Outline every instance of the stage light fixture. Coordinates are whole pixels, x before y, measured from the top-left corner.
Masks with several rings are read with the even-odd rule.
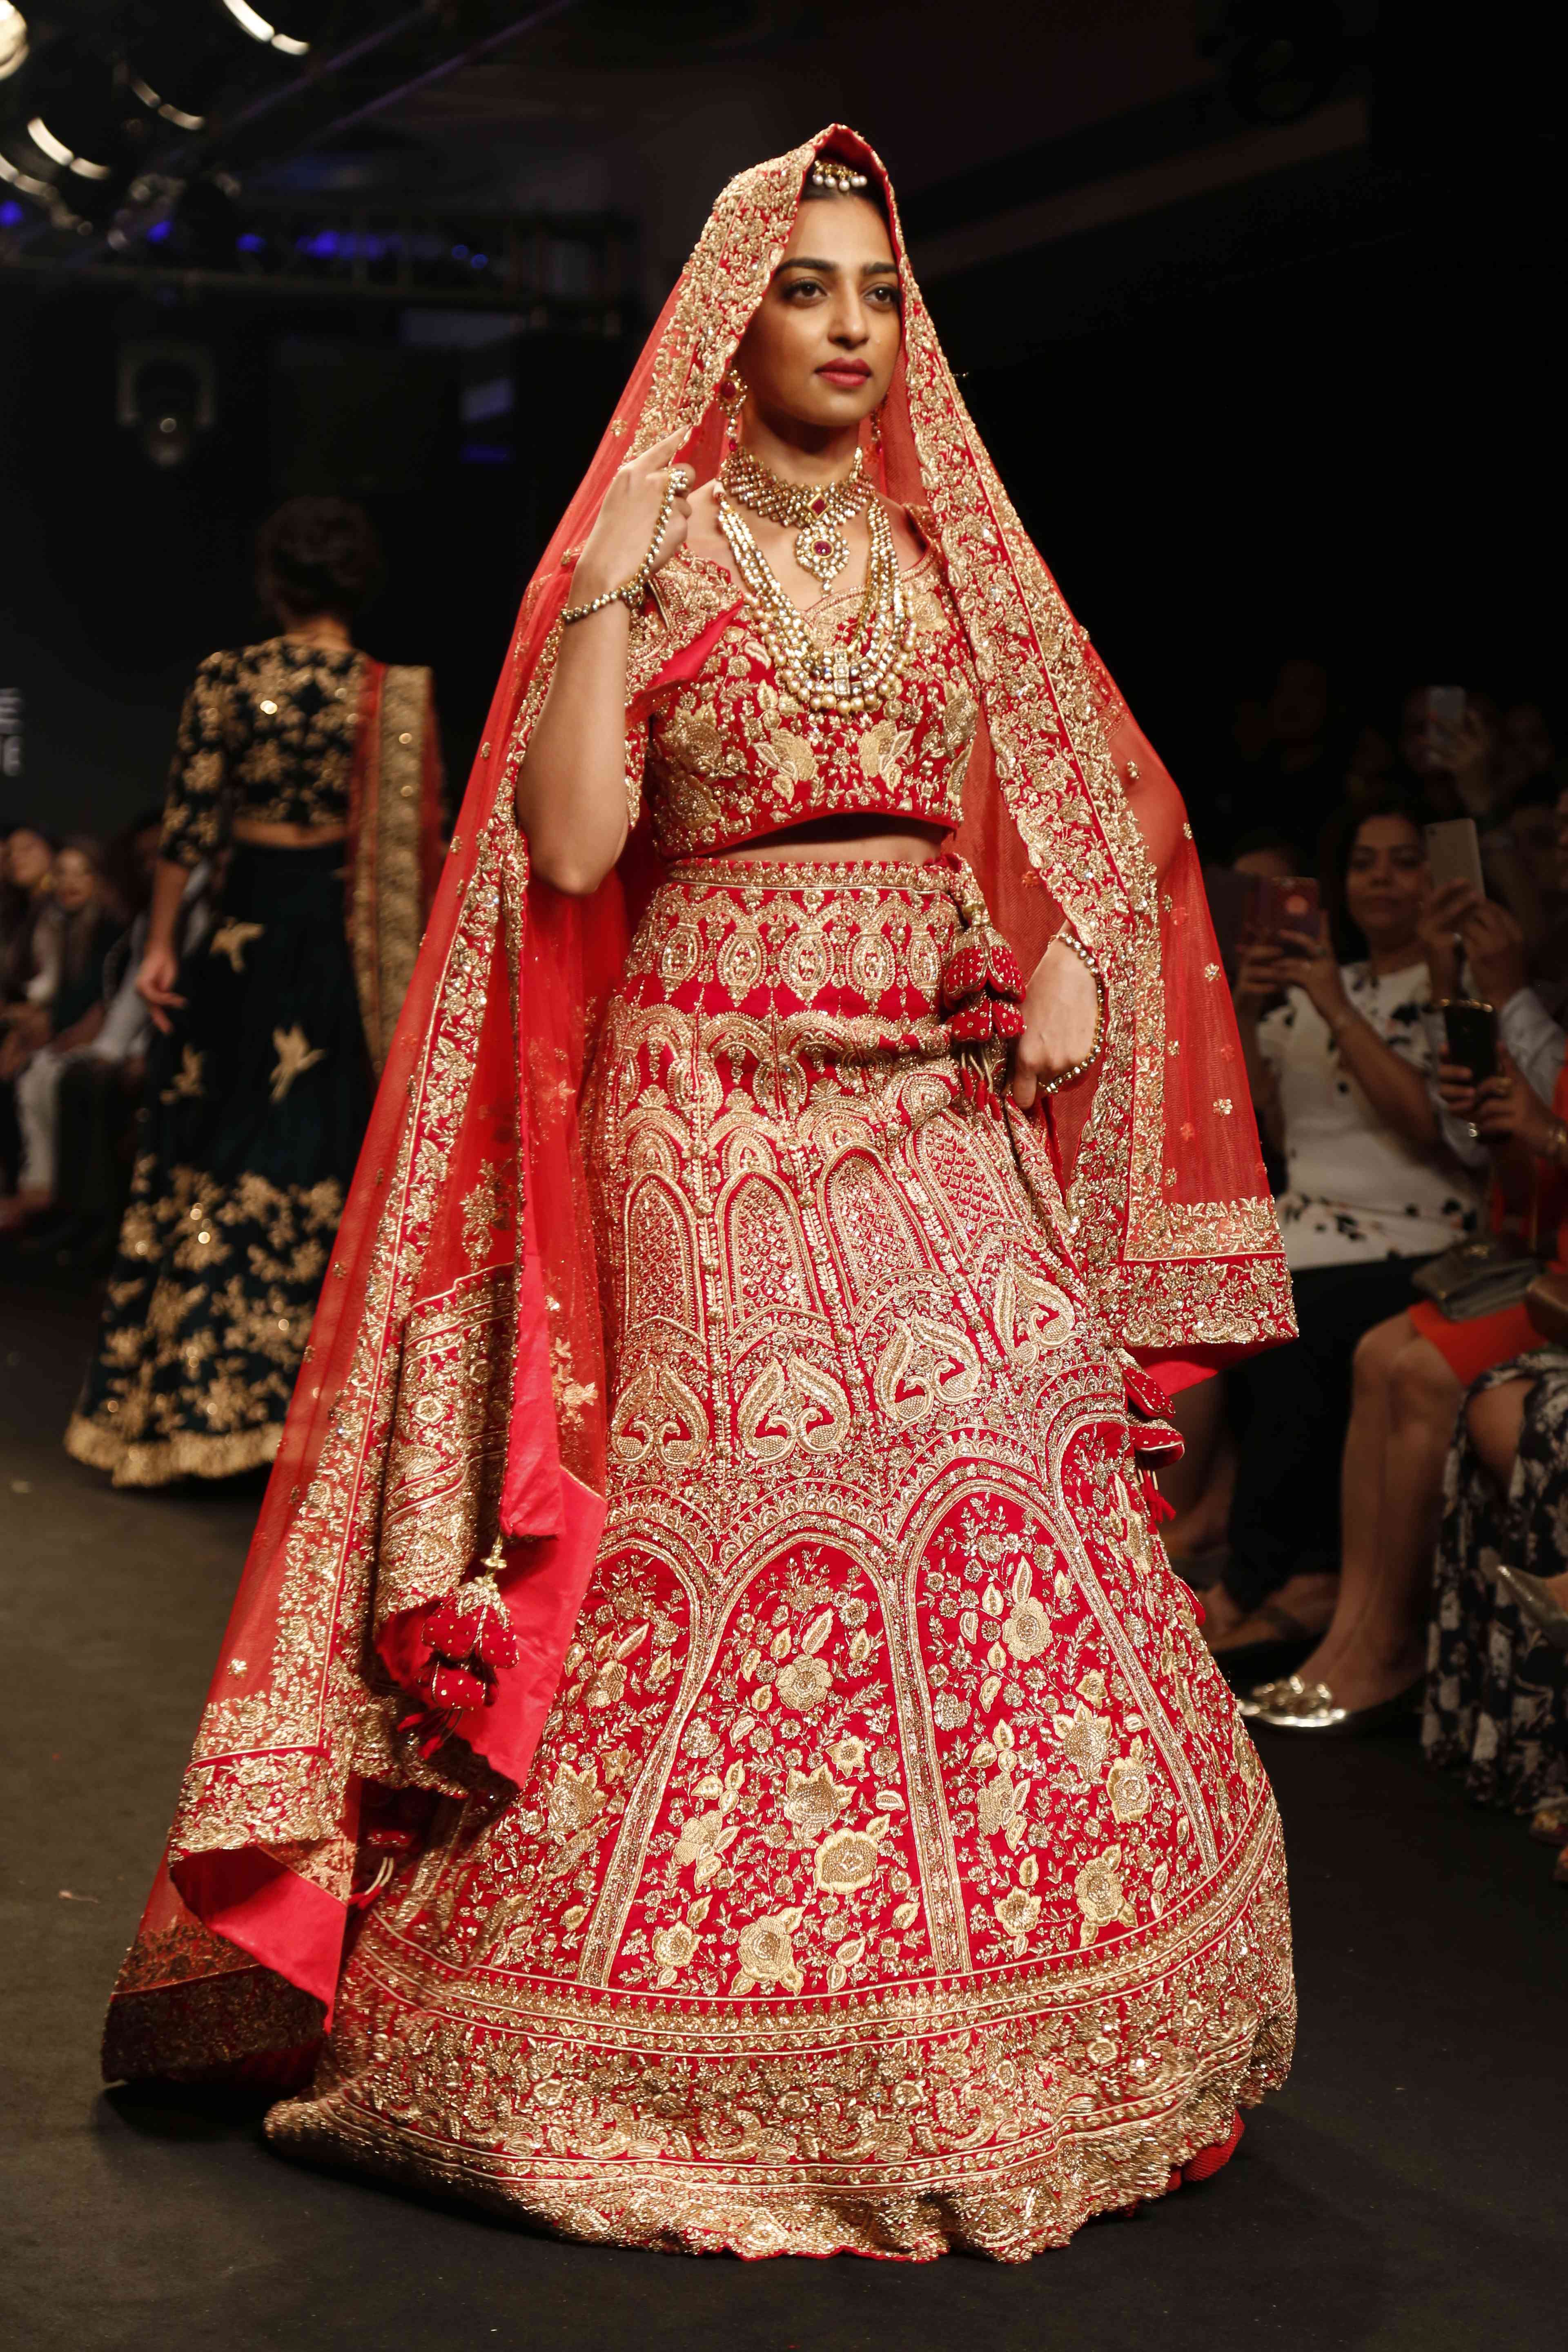
[[[16,73],[26,61],[28,54],[28,30],[26,16],[10,0],[0,0],[0,81]]]
[[[39,199],[46,199],[53,194],[50,184],[25,171],[14,163],[4,152],[0,151],[0,178],[29,196]]]
[[[172,101],[164,99],[133,70],[130,70],[127,77],[129,85],[136,96],[148,109],[175,127],[193,131],[204,127],[205,117],[202,114],[184,111]]]
[[[91,180],[109,179],[112,173],[112,166],[79,154],[53,133],[40,117],[36,116],[27,122],[27,133],[43,153],[81,177]]]
[[[223,5],[233,19],[253,40],[289,56],[302,56],[308,53],[310,43],[284,33],[247,4],[249,0],[223,0]]]
[[[123,37],[120,72],[124,88],[148,113],[178,131],[194,132],[205,128],[222,87],[234,79],[234,19],[212,0],[142,0],[130,11]]]

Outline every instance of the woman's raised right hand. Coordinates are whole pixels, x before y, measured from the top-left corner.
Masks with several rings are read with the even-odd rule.
[[[635,576],[648,552],[672,467],[689,429],[681,427],[656,443],[642,456],[629,461],[616,473],[574,570],[569,601],[579,605],[618,588]],[[690,512],[689,497],[675,499],[651,568],[655,572],[667,563],[686,539]]]

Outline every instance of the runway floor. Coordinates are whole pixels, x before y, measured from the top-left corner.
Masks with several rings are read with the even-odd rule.
[[[1300,2053],[1289,2091],[1257,2114],[1228,2172],[1016,2270],[957,2257],[931,2266],[687,2258],[562,2244],[371,2185],[313,2175],[268,2152],[254,2106],[100,2085],[96,2056],[103,2003],[153,1872],[260,1487],[121,1495],[65,1456],[58,1442],[92,1327],[86,1301],[16,1291],[0,1294],[0,1495],[8,1775],[4,1948],[8,1988],[2,2219],[7,2340],[26,2352],[237,2352],[395,2346],[401,2352],[721,2347],[721,2352],[1193,2352],[1279,2345],[1296,2352],[1558,2352],[1568,2340],[1568,1901],[1522,1824],[1469,1808],[1406,1739],[1266,1745],[1289,1835],[1301,1995]]]

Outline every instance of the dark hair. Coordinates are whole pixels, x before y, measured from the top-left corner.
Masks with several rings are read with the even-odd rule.
[[[262,526],[258,538],[257,585],[264,604],[276,614],[282,607],[303,620],[328,612],[347,619],[357,611],[377,586],[381,569],[380,545],[368,516],[359,505],[340,498],[300,496],[285,502]]]
[[[1568,789],[1568,762],[1557,761],[1526,781],[1515,796],[1511,804],[1516,809],[1537,806],[1554,808],[1563,791]]]
[[[1302,856],[1300,843],[1279,828],[1264,825],[1243,833],[1231,844],[1226,863],[1233,865],[1241,856],[1268,851],[1285,851],[1300,862]]]

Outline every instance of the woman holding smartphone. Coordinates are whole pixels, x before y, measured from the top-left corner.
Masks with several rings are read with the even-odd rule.
[[[1339,1497],[1332,1472],[1352,1408],[1351,1359],[1364,1333],[1409,1306],[1414,1268],[1475,1226],[1478,1190],[1454,1146],[1466,1140],[1458,1128],[1447,1133],[1430,1090],[1433,1055],[1426,1021],[1432,992],[1422,927],[1430,883],[1422,830],[1402,803],[1389,802],[1360,816],[1340,847],[1339,878],[1345,914],[1366,952],[1342,965],[1329,939],[1280,931],[1255,939],[1243,954],[1235,996],[1244,1055],[1258,1119],[1287,1163],[1287,1188],[1278,1202],[1301,1335],[1298,1344],[1255,1359],[1233,1375],[1247,1429],[1229,1525],[1231,1556],[1223,1581],[1206,1595],[1209,1641],[1218,1654],[1322,1633],[1334,1612],[1341,1560]],[[1377,1509],[1346,1486],[1346,1541],[1376,1541]]]

